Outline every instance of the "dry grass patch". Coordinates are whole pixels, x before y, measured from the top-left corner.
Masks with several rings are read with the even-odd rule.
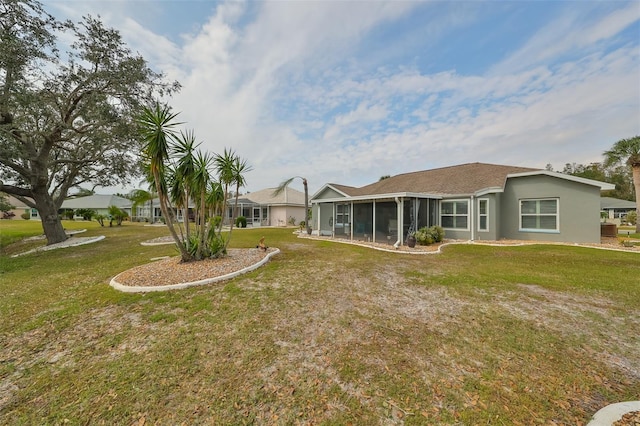
[[[141,247],[135,243],[159,236],[155,230],[133,227],[115,232],[100,249],[85,247],[70,249],[89,266],[58,267],[66,257],[52,252],[37,255],[38,268],[25,260],[2,258],[7,266],[0,289],[9,296],[0,302],[0,311],[12,313],[0,328],[0,339],[7,344],[0,348],[0,422],[10,424],[129,424],[140,422],[159,424],[509,424],[583,424],[606,403],[630,399],[640,394],[638,326],[640,322],[640,291],[632,277],[640,271],[633,255],[563,247],[543,248],[448,247],[442,255],[414,257],[325,242],[297,239],[287,230],[234,231],[234,247],[254,247],[261,235],[266,235],[268,245],[283,251],[264,267],[229,282],[175,292],[141,295],[120,294],[106,285],[111,276],[156,256],[171,254],[171,247]],[[32,279],[44,267],[49,271],[43,279]],[[614,287],[607,280],[613,273],[618,278]],[[98,253],[105,261],[92,265]]]

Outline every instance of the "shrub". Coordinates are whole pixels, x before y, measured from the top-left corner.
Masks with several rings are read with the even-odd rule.
[[[215,216],[211,219],[211,223],[214,228],[217,228],[220,224],[222,221],[222,217],[218,215],[216,216]]]
[[[106,218],[106,216],[101,214],[97,214],[92,217],[102,226],[100,227],[104,227],[104,221]]]
[[[246,228],[247,224],[247,222],[246,217],[242,216],[238,216],[235,221],[235,226],[239,228]]]
[[[421,245],[427,245],[442,241],[444,238],[444,228],[437,226],[430,227],[425,227],[421,228],[417,231],[415,235],[417,243]]]
[[[631,211],[627,213],[626,220],[629,224],[634,225],[636,225],[637,221],[637,212],[635,211]]]
[[[77,209],[75,213],[77,214],[75,215],[82,216],[84,220],[91,221],[93,217],[93,216],[97,215],[95,211],[91,209],[87,209],[83,208],[84,209]]]
[[[28,212],[24,212],[26,213],[22,213],[20,217],[25,220],[29,220],[31,216],[30,215]]]
[[[64,211],[64,217],[68,220],[73,220],[74,218],[74,214],[75,214],[73,209],[69,209]]]

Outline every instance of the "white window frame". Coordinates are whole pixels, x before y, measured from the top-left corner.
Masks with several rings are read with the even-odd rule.
[[[478,205],[477,212],[478,224],[477,228],[479,232],[489,232],[489,198],[481,198],[479,199],[478,200]],[[486,202],[486,211],[483,215],[481,212],[481,208],[480,207],[482,202]],[[481,217],[485,218],[486,227],[485,228],[481,228]]]
[[[350,223],[351,209],[351,205],[347,203],[340,203],[336,205],[336,209],[335,218],[336,216],[335,224],[345,225]],[[340,220],[337,218],[340,217]]]
[[[519,231],[522,232],[549,233],[560,233],[560,202],[559,198],[553,197],[548,197],[544,198],[535,198],[519,199]],[[555,229],[528,228],[524,228],[522,223],[523,219],[522,206],[525,201],[536,201],[536,209],[537,213],[535,215],[527,214],[527,216],[535,216],[539,217],[546,216],[555,216],[556,222]],[[552,200],[556,202],[556,212],[553,214],[543,214],[539,213],[539,206],[541,201],[549,201]]]
[[[440,201],[440,207],[439,212],[440,221],[441,225],[443,216],[447,216],[460,217],[465,216],[467,219],[465,228],[448,228],[443,226],[443,229],[448,229],[454,231],[469,231],[470,221],[470,199],[448,199]],[[455,204],[459,202],[465,202],[467,206],[467,214],[457,214]],[[453,214],[443,214],[443,203],[454,203],[454,210]]]

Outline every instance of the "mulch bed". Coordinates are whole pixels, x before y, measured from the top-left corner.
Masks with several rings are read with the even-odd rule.
[[[621,419],[613,423],[612,426],[640,426],[640,411],[635,411],[624,414]]]
[[[159,260],[130,269],[119,274],[114,278],[118,283],[127,286],[134,286],[151,287],[193,282],[226,275],[246,268],[259,262],[276,249],[270,248],[265,251],[256,248],[248,249],[229,249],[226,257],[182,263],[179,256]]]

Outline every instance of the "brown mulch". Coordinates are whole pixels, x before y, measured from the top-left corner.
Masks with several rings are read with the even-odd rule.
[[[614,422],[611,426],[640,426],[640,411],[635,411],[624,414],[620,420]]]
[[[193,282],[223,276],[243,269],[256,264],[266,257],[270,253],[274,252],[276,248],[269,248],[265,251],[256,248],[248,249],[229,249],[226,257],[182,263],[179,256],[159,260],[130,269],[119,274],[114,278],[118,283],[127,286],[136,286],[151,287]]]

